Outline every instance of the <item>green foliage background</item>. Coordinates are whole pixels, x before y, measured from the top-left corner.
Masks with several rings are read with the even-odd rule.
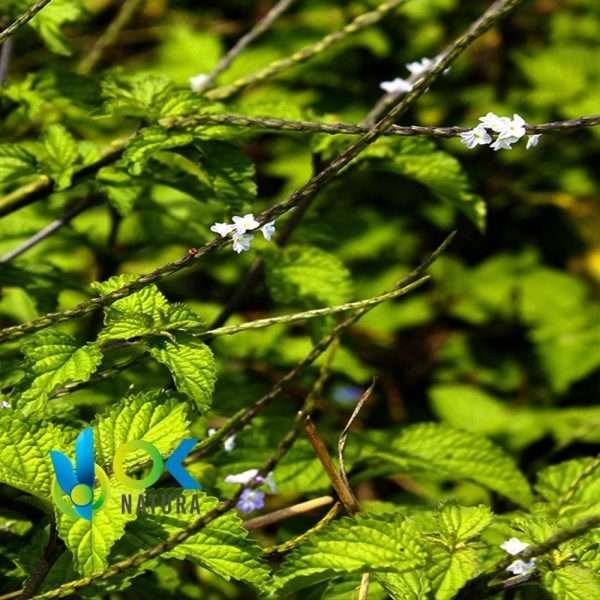
[[[228,247],[99,311],[0,345],[0,501],[0,594],[18,590],[32,573],[47,544],[52,517],[50,448],[70,453],[77,433],[91,423],[105,453],[96,462],[110,470],[114,449],[126,439],[147,438],[166,456],[190,432],[200,437],[258,399],[332,328],[334,316],[205,339],[198,335],[217,317],[258,255],[264,259],[264,274],[246,294],[228,324],[370,298],[391,288],[456,228],[457,238],[431,268],[432,281],[405,297],[376,307],[342,336],[317,405],[315,422],[332,451],[360,393],[377,377],[375,392],[350,433],[345,459],[362,514],[340,517],[290,550],[270,551],[316,524],[326,509],[247,533],[234,510],[151,562],[81,590],[87,596],[113,598],[285,598],[356,598],[362,572],[372,573],[369,598],[455,598],[464,584],[492,568],[505,556],[498,544],[512,536],[535,544],[587,517],[598,515],[600,420],[600,266],[598,182],[599,129],[548,133],[534,150],[467,150],[458,140],[392,136],[377,141],[317,196],[284,249],[257,238],[251,251],[237,256]],[[176,116],[233,114],[307,121],[360,123],[380,96],[379,82],[406,74],[405,63],[438,53],[489,5],[484,1],[414,0],[312,59],[224,100],[210,100],[189,90],[189,77],[210,71],[224,52],[272,6],[272,2],[146,0],[88,74],[80,64],[114,17],[120,3],[107,0],[55,0],[16,35],[7,78],[0,90],[0,210],[22,186],[50,182],[52,193],[0,218],[0,254],[7,253],[78,203],[86,207],[70,224],[0,269],[0,326],[9,327],[112,291],[212,240],[210,225],[250,211],[255,214],[284,199],[351,141],[351,137],[220,125],[171,126]],[[600,103],[600,6],[593,0],[531,0],[477,41],[402,119],[402,124],[473,126],[483,113],[520,114],[531,124],[597,114]],[[186,516],[123,515],[114,503],[92,525],[56,514],[60,552],[38,592],[99,572],[141,548],[151,547],[190,524]],[[272,454],[326,361],[322,356],[236,437],[236,450],[206,455],[189,467],[205,488],[203,512],[235,492],[222,478],[260,465]],[[227,85],[342,27],[377,1],[300,0],[217,80]],[[532,584],[495,597],[600,599],[600,537],[594,528],[539,559]],[[331,492],[330,480],[302,434],[274,471],[278,494],[268,496],[265,513]],[[135,134],[118,160],[83,178],[80,169],[99,159],[109,144]],[[7,22],[27,8],[28,0],[4,0],[0,9]]]

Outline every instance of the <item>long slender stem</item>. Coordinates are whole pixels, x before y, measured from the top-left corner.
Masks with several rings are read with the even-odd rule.
[[[334,503],[334,498],[330,496],[324,496],[296,504],[255,518],[244,521],[244,527],[249,530],[257,529],[268,526],[286,519],[311,512],[317,509]]]
[[[0,86],[2,86],[7,78],[14,42],[13,38],[8,38],[2,45],[0,49]]]
[[[364,125],[344,123],[330,123],[281,119],[266,117],[254,117],[236,114],[226,114],[216,115],[203,115],[184,117],[174,117],[161,120],[160,124],[169,128],[194,128],[206,125],[226,125],[270,130],[313,133],[356,135],[363,135],[369,132],[370,128]],[[456,137],[472,128],[459,126],[440,127],[436,126],[410,126],[392,125],[389,129],[385,130],[382,135],[389,136],[422,136],[438,138],[449,138]],[[566,131],[600,125],[600,115],[592,115],[573,119],[526,125],[527,133],[546,133],[552,131]]]
[[[75,217],[88,208],[97,203],[94,201],[83,200],[75,205],[62,216],[43,228],[21,244],[12,250],[0,257],[0,264],[7,264],[30,249],[34,247],[43,241],[66,225]]]
[[[125,0],[122,4],[117,14],[114,19],[109,25],[103,34],[98,38],[88,54],[82,59],[78,67],[78,72],[82,74],[88,74],[92,72],[101,59],[106,48],[113,44],[121,31],[129,22],[146,0]]]
[[[17,30],[28,22],[52,0],[37,0],[34,4],[29,7],[25,12],[18,17],[6,28],[0,32],[0,45],[9,37],[14,34]]]
[[[270,28],[273,23],[297,0],[279,0],[263,18],[258,21],[252,29],[238,40],[235,44],[225,55],[208,75],[203,84],[196,90],[201,93],[213,86],[214,82],[220,74],[227,70],[244,49]]]
[[[256,84],[274,76],[289,68],[303,63],[357,32],[378,22],[394,9],[408,1],[409,0],[387,0],[373,10],[360,15],[350,23],[340,30],[326,36],[317,42],[305,47],[286,58],[275,61],[251,75],[239,79],[231,84],[211,90],[205,95],[212,100],[221,100],[229,98],[251,84]]]

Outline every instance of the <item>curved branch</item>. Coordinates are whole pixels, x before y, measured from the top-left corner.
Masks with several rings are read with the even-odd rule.
[[[38,0],[21,15],[14,20],[9,26],[0,33],[0,44],[4,42],[9,37],[14,34],[17,30],[28,22],[52,0]]]

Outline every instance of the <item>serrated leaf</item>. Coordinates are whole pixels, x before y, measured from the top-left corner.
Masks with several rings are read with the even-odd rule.
[[[48,396],[61,387],[68,383],[88,381],[102,361],[102,352],[97,344],[91,343],[82,346],[71,336],[61,332],[56,331],[38,333],[22,347],[27,360],[30,377],[27,389],[21,394],[18,403],[25,414],[30,414],[43,409]]]
[[[66,188],[70,185],[72,176],[74,171],[74,166],[79,157],[79,151],[76,141],[66,128],[59,124],[53,124],[47,128],[43,135],[42,142],[45,153],[43,164],[47,168],[47,173],[56,183],[59,190]]]
[[[585,568],[575,565],[568,565],[559,569],[546,573],[543,578],[544,587],[552,593],[553,597],[557,600],[589,600],[600,597],[600,578],[597,573]]]
[[[56,509],[56,517],[58,534],[72,554],[73,558],[73,565],[77,572],[85,576],[104,570],[108,565],[108,557],[114,544],[123,536],[127,522],[134,520],[138,515],[134,512],[122,511],[121,500],[121,494],[130,494],[137,498],[138,493],[126,488],[113,477],[110,477],[110,492],[106,501],[100,510],[95,511],[91,520],[70,516]]]
[[[452,600],[460,589],[470,580],[478,575],[482,571],[481,548],[463,547],[451,552],[445,548],[437,547],[432,552],[430,576],[435,592],[435,600]]]
[[[147,128],[141,131],[128,146],[123,155],[123,159],[128,165],[129,172],[134,175],[141,175],[152,156],[160,151],[187,146],[193,141],[193,135],[186,133],[176,133],[158,126]]]
[[[147,341],[147,347],[150,355],[168,368],[172,375],[176,388],[191,398],[199,411],[204,412],[210,407],[216,378],[216,368],[214,356],[209,347],[197,338],[182,332],[178,332],[167,338],[158,338]]]
[[[20,144],[0,144],[0,183],[5,184],[38,173],[37,168],[37,161],[34,155],[31,153]]]
[[[600,494],[600,459],[591,457],[571,460],[545,468],[539,473],[535,488],[538,494],[544,498],[553,514],[564,516],[571,516],[576,515],[581,519],[590,511],[595,514],[598,506],[598,498]]]
[[[50,490],[54,475],[49,453],[51,449],[66,450],[73,436],[53,424],[34,422],[15,411],[5,409],[0,412],[0,481],[25,492],[46,500],[50,500]]]
[[[269,570],[260,550],[243,527],[241,521],[235,512],[229,512],[210,523],[200,531],[168,551],[162,554],[162,558],[172,558],[180,560],[189,560],[206,568],[227,580],[233,579],[245,582],[261,590],[266,590],[269,579]],[[144,513],[133,523],[128,526],[126,535],[122,542],[120,549],[125,554],[129,554],[131,549],[137,550],[154,546],[188,526],[201,515],[211,510],[218,504],[218,500],[201,492],[182,492],[187,496],[186,503],[189,508],[191,504],[190,496],[196,494],[199,498],[200,514],[162,514],[159,508],[155,513]],[[182,493],[181,489],[167,489],[161,489],[161,493],[174,496]]]
[[[424,572],[420,571],[413,571],[399,574],[393,573],[374,573],[374,580],[380,582],[393,600],[421,600],[426,597],[430,589],[430,584]],[[371,597],[371,584],[369,587],[369,597]]]
[[[205,141],[194,144],[200,152],[202,165],[211,184],[215,200],[231,208],[241,207],[245,204],[251,202],[256,198],[257,192],[254,163],[240,150],[235,146],[222,142]]]
[[[447,504],[441,510],[438,516],[439,530],[441,535],[445,538],[448,543],[453,544],[460,542],[466,542],[479,535],[493,520],[493,514],[489,508],[485,506],[476,506],[472,507],[458,506],[454,504]]]
[[[340,574],[368,571],[373,572],[380,570],[399,574],[413,571],[425,564],[427,554],[420,542],[419,530],[409,521],[398,515],[382,517],[371,515],[358,515],[354,518],[344,518],[334,523],[311,537],[287,557],[276,577],[275,585],[280,597]]]
[[[62,26],[67,23],[75,21],[80,18],[83,13],[83,8],[80,0],[55,0],[43,8],[28,24],[37,31],[42,38],[49,49],[58,54],[70,56],[71,50],[61,30]],[[28,8],[30,3],[26,1],[22,3],[24,9]]]
[[[337,257],[315,247],[293,245],[266,255],[266,279],[271,295],[277,302],[288,303],[300,303],[311,307],[317,306],[341,304],[349,300],[351,293],[351,277],[349,271]]]
[[[511,458],[502,450],[486,439],[473,433],[434,423],[425,423],[408,427],[390,439],[388,435],[372,437],[377,438],[375,455],[412,472],[423,472],[439,478],[452,479],[469,479],[487,487],[509,498],[518,504],[526,506],[531,502],[531,491],[528,483]]]
[[[166,392],[154,391],[130,396],[112,407],[105,413],[97,417],[94,429],[96,456],[96,462],[107,470],[111,470],[113,457],[119,446],[130,440],[144,440],[153,444],[159,451],[163,457],[167,457],[170,453],[187,434],[189,423],[187,416],[187,405]],[[147,454],[131,452],[124,463],[128,469],[143,464],[147,459]]]

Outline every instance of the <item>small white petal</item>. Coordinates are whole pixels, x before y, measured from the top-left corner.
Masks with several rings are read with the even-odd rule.
[[[7,401],[3,400],[4,401],[0,401],[0,409],[9,409],[11,408],[11,404]]]
[[[232,435],[225,439],[225,440],[223,444],[224,450],[227,452],[231,452],[235,447],[235,435]]]
[[[460,135],[462,143],[470,149],[474,148],[478,145],[487,145],[493,140],[487,131],[482,125],[479,125],[473,129],[466,132],[461,133]]]
[[[535,567],[535,558],[528,561],[524,561],[519,559],[511,563],[506,569],[508,571],[514,575],[525,575],[532,571]]]
[[[424,56],[420,61],[415,61],[407,64],[406,67],[411,74],[415,76],[418,76],[430,70],[434,65],[434,61]]]
[[[215,434],[217,430],[216,428],[208,428],[207,433],[207,434],[209,437]]]
[[[276,228],[275,227],[275,223],[276,222],[272,221],[267,223],[261,227],[261,231],[265,240],[271,240]]]
[[[277,488],[275,483],[274,478],[273,472],[269,472],[264,482],[269,488],[272,494],[276,493]]]
[[[479,119],[481,125],[487,129],[491,129],[492,131],[499,132],[504,129],[510,120],[506,117],[500,117],[493,112],[489,112]]]
[[[527,144],[526,145],[526,149],[528,150],[537,146],[538,146],[539,142],[540,139],[542,134],[533,134],[528,136]]]
[[[242,234],[234,233],[232,238],[233,242],[232,247],[234,251],[238,254],[245,251],[249,250],[254,237],[252,234]]]
[[[224,480],[227,483],[246,485],[254,479],[258,473],[258,469],[250,469],[243,472],[237,474],[227,475]]]
[[[210,230],[216,233],[222,237],[225,237],[231,233],[236,229],[234,225],[223,223],[217,222],[211,226]]]
[[[247,231],[251,231],[261,226],[256,220],[253,214],[249,213],[242,217],[238,216],[234,216],[232,220],[237,231],[240,234],[246,233]]]
[[[203,91],[203,88],[210,77],[206,74],[199,74],[194,76],[189,79],[190,88],[195,92],[199,92]]]
[[[380,88],[384,90],[385,92],[390,94],[405,93],[411,92],[413,88],[413,84],[407,80],[400,78],[396,78],[390,81],[385,81],[380,84]]]
[[[492,145],[491,143],[491,148],[495,151],[506,149],[508,150],[512,149],[512,145],[516,140],[513,138],[506,138],[498,137],[496,141]]]
[[[518,554],[527,548],[529,544],[522,541],[515,537],[513,537],[506,541],[499,546],[506,552],[511,555],[515,555]]]

